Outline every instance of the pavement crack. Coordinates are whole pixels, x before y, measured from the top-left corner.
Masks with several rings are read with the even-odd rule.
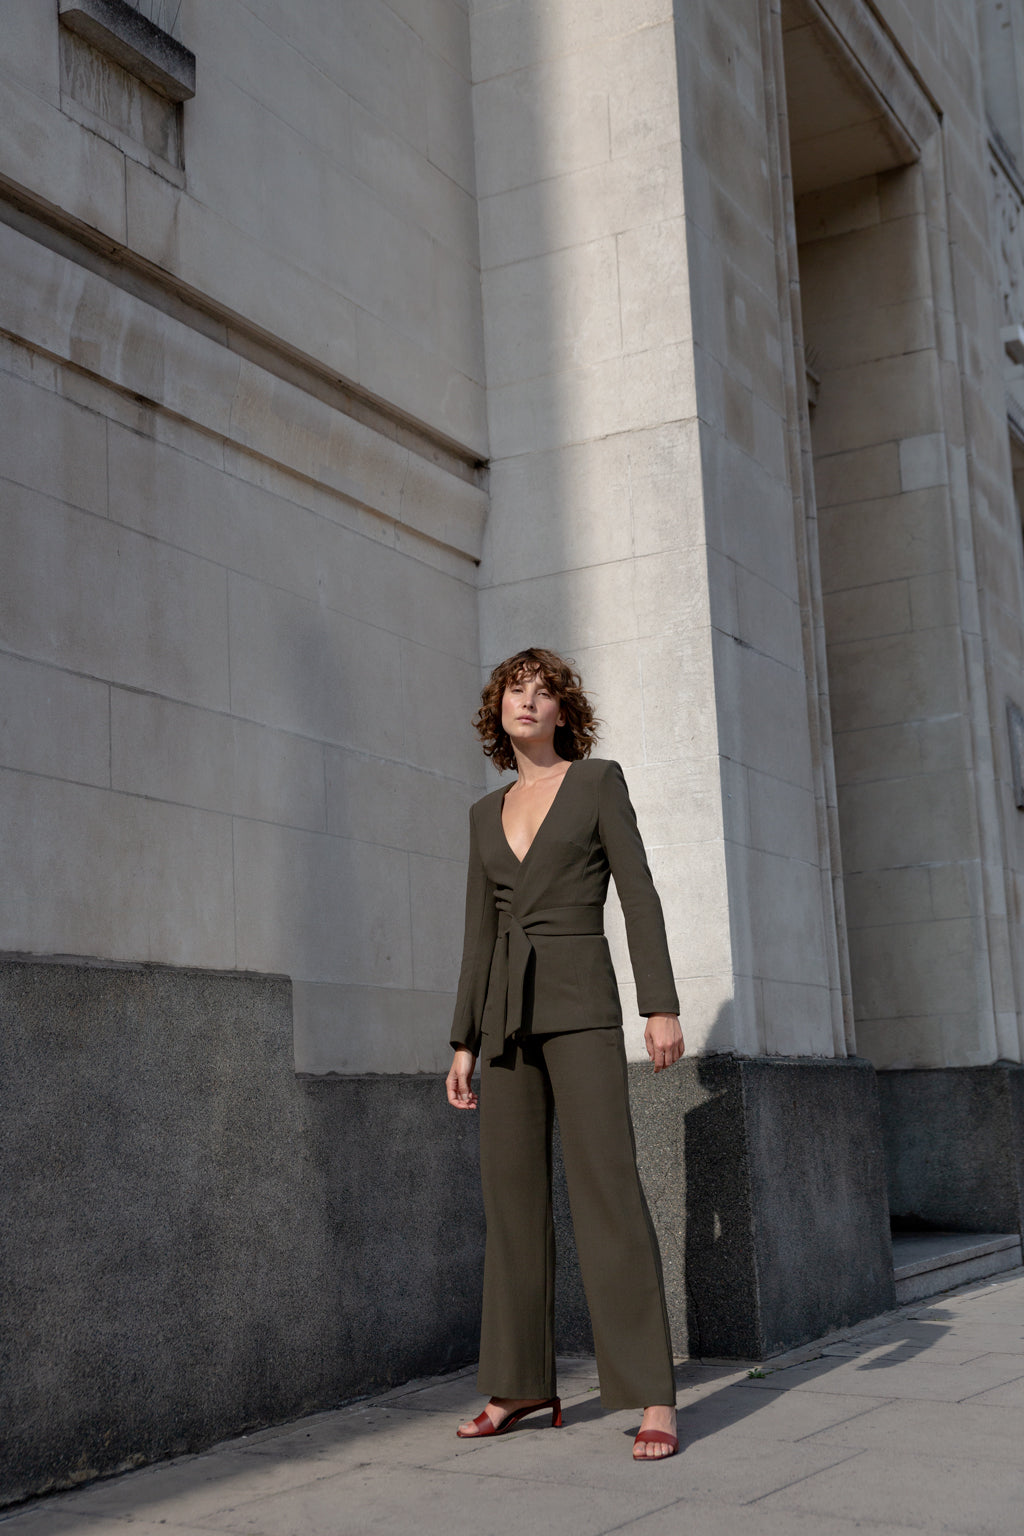
[[[767,1498],[810,1480],[824,1472],[829,1471],[851,1460],[856,1459],[866,1454],[866,1450],[861,1448],[849,1454],[839,1457],[836,1460],[792,1480],[744,1502],[740,1507],[747,1508]]]

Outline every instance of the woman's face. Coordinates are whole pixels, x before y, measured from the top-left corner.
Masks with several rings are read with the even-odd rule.
[[[537,745],[553,740],[556,728],[564,723],[564,715],[558,699],[540,674],[522,675],[507,685],[502,698],[501,713],[502,726],[514,744]]]

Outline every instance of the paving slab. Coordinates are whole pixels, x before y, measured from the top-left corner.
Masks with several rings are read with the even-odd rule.
[[[405,1385],[371,1399],[227,1442],[201,1455],[184,1457],[0,1512],[0,1536],[393,1536],[485,1536],[533,1526],[567,1536],[676,1536],[689,1530],[704,1536],[789,1536],[908,1536],[915,1532],[1019,1536],[1024,1518],[1024,1269],[848,1329],[759,1366],[682,1360],[677,1367],[681,1455],[657,1464],[633,1464],[630,1453],[639,1413],[603,1413],[592,1359],[565,1359],[558,1363],[565,1426],[556,1432],[541,1413],[505,1436],[481,1441],[458,1441],[454,1427],[481,1407],[473,1371]]]
[[[862,1452],[786,1488],[768,1495],[748,1513],[757,1520],[765,1507],[787,1512],[796,1511],[823,1517],[853,1510],[864,1525],[887,1521],[930,1532],[956,1532],[958,1536],[981,1536],[1020,1530],[1024,1500],[1024,1465],[1011,1465],[1003,1459],[989,1461],[967,1456],[907,1455],[901,1446]]]

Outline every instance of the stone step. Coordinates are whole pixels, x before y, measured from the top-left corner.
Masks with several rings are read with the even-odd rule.
[[[894,1233],[892,1240],[896,1297],[898,1304],[910,1302],[1020,1266],[1022,1262],[1021,1238],[1016,1234],[1004,1234],[926,1231]]]

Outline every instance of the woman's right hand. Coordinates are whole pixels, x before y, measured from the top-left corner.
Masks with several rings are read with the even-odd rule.
[[[455,1050],[452,1064],[446,1080],[447,1095],[449,1104],[458,1109],[475,1109],[478,1103],[477,1094],[472,1090],[471,1081],[476,1059],[473,1053],[467,1049],[459,1048]]]

